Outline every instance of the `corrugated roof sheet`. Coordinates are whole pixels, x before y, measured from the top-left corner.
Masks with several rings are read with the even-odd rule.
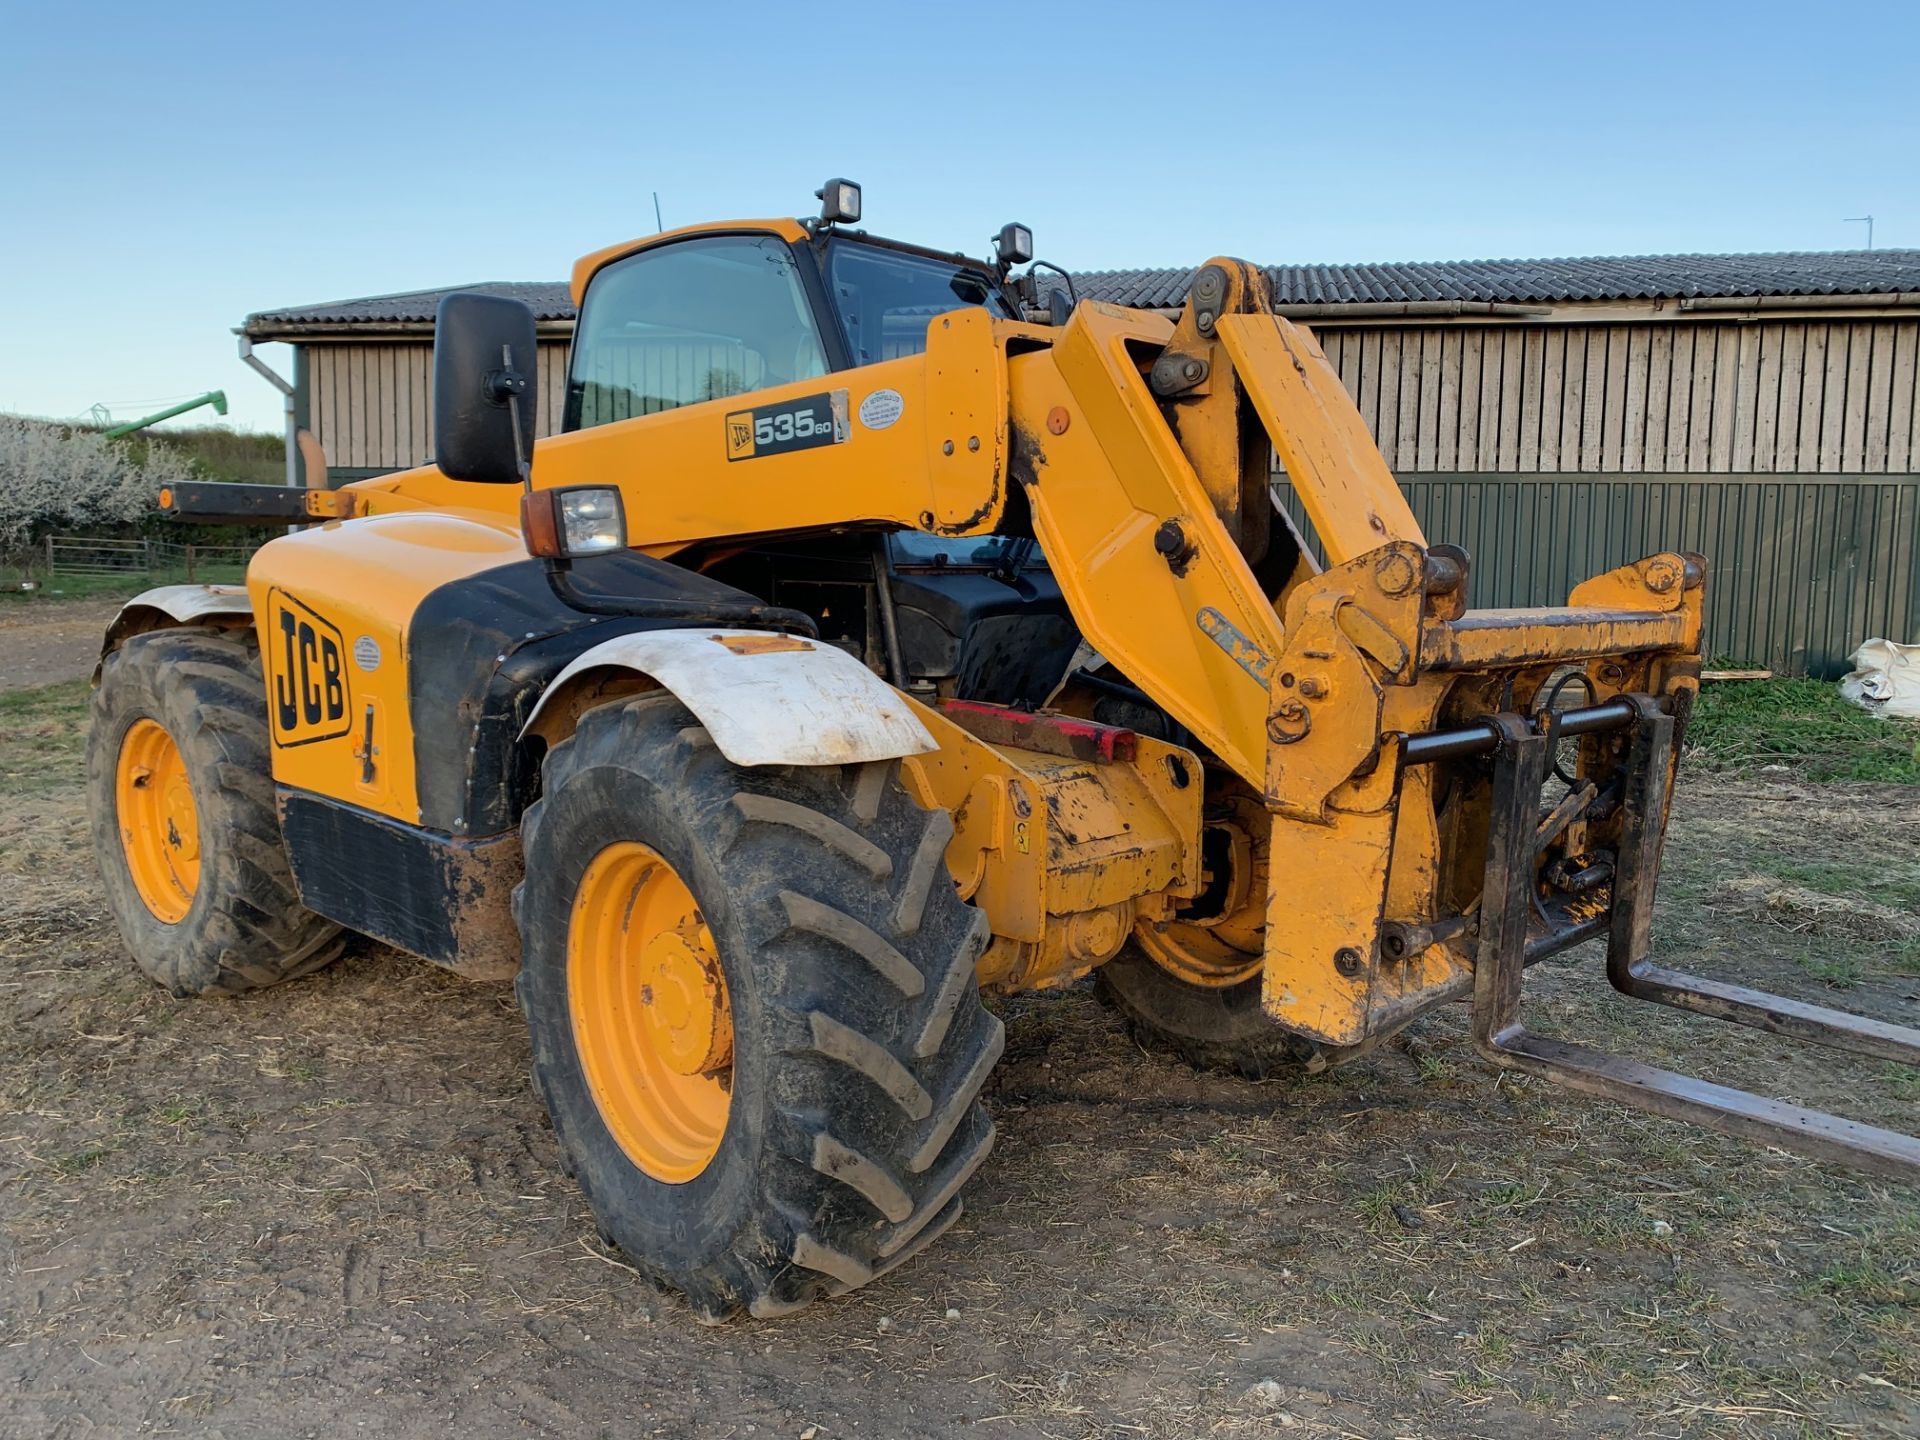
[[[1266,266],[1276,302],[1285,305],[1438,301],[1533,304],[1690,298],[1875,294],[1920,290],[1920,250],[1900,250],[1721,255],[1679,255]],[[1192,269],[1092,271],[1074,274],[1081,297],[1146,308],[1171,308],[1183,302]],[[1052,280],[1041,271],[1043,288]]]
[[[371,326],[432,323],[440,300],[447,294],[468,290],[523,300],[533,308],[538,321],[572,320],[576,314],[566,282],[510,282],[494,281],[394,293],[377,296],[326,302],[255,313],[247,317],[246,333],[257,338],[260,333],[287,329],[334,325]]]
[[[1878,294],[1920,291],[1920,249],[1609,257],[1268,266],[1276,301],[1284,305],[1436,301],[1536,304],[1690,298]],[[374,327],[431,324],[439,299],[454,290],[475,290],[526,300],[541,321],[568,321],[576,316],[567,285],[559,282],[484,282],[259,312],[247,318],[246,333],[255,338],[322,327]],[[1145,308],[1173,308],[1184,300],[1192,268],[1077,271],[1074,277],[1080,297]],[[1038,272],[1042,292],[1059,283],[1046,272]]]

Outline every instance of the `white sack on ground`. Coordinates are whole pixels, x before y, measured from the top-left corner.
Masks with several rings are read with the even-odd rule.
[[[1920,644],[1902,644],[1882,638],[1872,638],[1863,643],[1850,659],[1854,669],[1839,682],[1841,697],[1874,714],[1902,718],[1920,718]]]

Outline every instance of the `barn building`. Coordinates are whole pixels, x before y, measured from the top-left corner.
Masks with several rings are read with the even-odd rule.
[[[1871,634],[1920,640],[1920,250],[1272,267],[1268,272],[1281,313],[1314,327],[1433,540],[1464,545],[1475,557],[1476,606],[1556,603],[1576,579],[1660,548],[1698,549],[1713,560],[1708,640],[1715,655],[1791,673],[1838,674],[1853,646]],[[322,441],[335,482],[426,463],[433,454],[429,391],[432,320],[442,289],[254,313],[243,334],[295,346],[295,416]],[[564,283],[499,283],[464,286],[526,299],[540,322],[539,432],[559,427],[574,307]],[[1077,273],[1079,296],[1171,311],[1183,300],[1188,269]]]

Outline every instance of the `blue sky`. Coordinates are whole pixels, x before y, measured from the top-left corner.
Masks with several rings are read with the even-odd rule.
[[[1874,213],[1878,246],[1920,246],[1920,8],[1912,3],[1568,4],[1033,4],[1014,6],[489,3],[103,4],[79,0],[0,0],[0,409],[70,417],[103,400],[127,418],[171,397],[224,386],[242,426],[277,427],[277,395],[236,361],[231,330],[252,309],[484,279],[560,279],[576,254],[653,229],[652,191],[669,223],[810,211],[812,190],[830,173],[861,180],[873,230],[976,251],[1006,218],[1033,225],[1042,255],[1072,268],[1190,264],[1222,251],[1266,262],[1850,248],[1864,239],[1843,217]]]

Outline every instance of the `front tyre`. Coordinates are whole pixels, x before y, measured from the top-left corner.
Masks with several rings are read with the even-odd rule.
[[[535,1080],[600,1228],[651,1275],[685,1292],[703,1319],[778,1315],[862,1284],[907,1259],[959,1218],[959,1190],[988,1154],[995,1131],[977,1097],[1004,1044],[1001,1023],[982,1006],[973,969],[988,939],[984,916],[956,897],[944,868],[950,818],[918,807],[898,784],[896,763],[840,767],[733,767],[676,699],[657,694],[595,708],[545,760],[543,796],[522,821],[527,878],[518,898],[525,957],[517,988],[530,1025]]]
[[[1260,1079],[1303,1066],[1318,1068],[1326,1059],[1313,1043],[1286,1031],[1263,1011],[1262,998],[1271,820],[1258,793],[1237,778],[1216,776],[1211,782],[1200,848],[1206,887],[1171,917],[1138,926],[1121,953],[1095,972],[1096,994],[1125,1018],[1137,1039],[1172,1050],[1192,1066]]]
[[[1257,1080],[1292,1071],[1323,1068],[1328,1059],[1314,1043],[1291,1033],[1267,1016],[1261,1005],[1261,976],[1223,985],[1199,985],[1169,972],[1133,940],[1118,955],[1095,972],[1096,994],[1127,1021],[1138,1040],[1169,1049],[1195,1068],[1235,1074]]]

